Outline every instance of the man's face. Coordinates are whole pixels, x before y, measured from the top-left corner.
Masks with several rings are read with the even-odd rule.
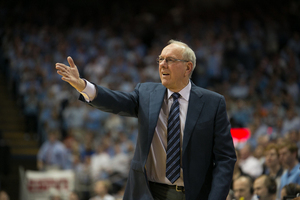
[[[281,193],[281,200],[283,200],[283,197],[288,195],[287,194],[287,193],[285,188],[282,188]]]
[[[268,200],[269,194],[268,195],[268,190],[264,183],[265,182],[265,178],[264,177],[260,177],[255,180],[253,185],[254,193],[255,195],[256,193],[257,197],[258,195],[260,200]]]
[[[161,81],[164,86],[174,92],[178,92],[184,88],[188,83],[189,79],[189,74],[190,74],[188,70],[191,64],[191,62],[187,62],[177,61],[171,63],[167,63],[165,60],[159,64],[159,72]],[[163,49],[160,56],[159,57],[164,59],[169,58],[179,59],[183,59],[182,54],[184,47],[176,44],[170,44]]]
[[[71,193],[69,197],[69,200],[79,200],[76,194],[72,193]]]
[[[240,150],[240,159],[243,160],[247,159],[250,155],[251,153],[250,147],[247,145],[245,146],[241,149]]]
[[[294,142],[298,142],[299,138],[298,140],[298,134],[297,130],[293,130],[289,132],[291,133],[288,134],[288,139],[289,137],[290,141]]]
[[[0,199],[3,200],[9,200],[9,198],[6,192],[2,191],[0,193]]]
[[[279,158],[275,149],[272,149],[268,150],[265,154],[265,162],[266,166],[270,168],[271,167],[273,167],[279,164]]]
[[[250,194],[250,189],[251,185],[250,187],[249,182],[246,178],[242,178],[235,180],[233,185],[234,195],[236,199],[241,199],[239,198],[244,197],[244,200],[251,200],[252,196],[251,192]]]
[[[100,181],[96,183],[94,189],[94,190],[96,194],[102,196],[100,195],[105,195],[107,193],[107,189],[105,187],[104,183]]]
[[[285,147],[279,150],[280,160],[282,164],[283,165],[288,166],[291,162],[292,164],[293,158],[293,154],[289,151],[287,147]]]

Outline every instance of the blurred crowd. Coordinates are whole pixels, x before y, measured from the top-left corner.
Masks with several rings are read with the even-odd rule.
[[[84,6],[73,16],[74,9],[65,4],[55,7],[51,4],[46,8],[38,4],[27,4],[21,1],[13,6],[9,4],[0,6],[1,64],[1,70],[6,76],[11,90],[27,121],[24,139],[35,139],[40,141],[41,146],[38,156],[38,169],[45,170],[54,168],[65,169],[73,169],[78,177],[76,185],[82,199],[87,199],[92,195],[93,185],[99,181],[111,181],[109,192],[121,198],[137,135],[137,119],[122,117],[102,112],[86,105],[78,100],[79,93],[62,80],[55,70],[55,63],[59,62],[67,64],[66,56],[72,56],[83,78],[111,89],[128,92],[133,90],[138,82],[160,82],[156,60],[162,49],[170,39],[180,40],[188,44],[196,53],[197,64],[191,80],[197,85],[218,92],[226,97],[228,115],[233,127],[248,127],[252,133],[248,142],[236,142],[236,146],[239,159],[234,175],[234,179],[247,182],[249,177],[254,180],[262,175],[270,173],[268,157],[269,145],[273,144],[281,172],[279,176],[273,170],[271,176],[277,179],[277,197],[280,198],[280,176],[294,166],[286,164],[280,149],[284,144],[293,146],[285,146],[298,163],[298,150],[300,146],[300,7],[299,1],[287,0],[283,5],[281,1],[272,1],[272,7],[267,2],[259,2],[206,10],[193,1],[171,5],[163,4],[166,10],[146,4],[133,6],[123,2],[111,3],[111,5],[85,8]],[[232,184],[232,196],[239,196],[238,191]],[[251,183],[251,198],[255,191]],[[300,184],[300,177],[292,182]],[[245,175],[245,180],[237,178]]]

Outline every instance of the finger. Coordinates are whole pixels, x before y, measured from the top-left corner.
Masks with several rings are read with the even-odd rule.
[[[66,68],[62,66],[58,65],[56,65],[56,69],[60,71],[66,71]]]
[[[68,74],[60,70],[58,70],[57,73],[62,76],[67,77],[68,75]]]
[[[66,65],[61,63],[56,63],[56,69],[62,70],[65,71],[70,67]]]
[[[56,66],[62,66],[69,67],[63,63],[56,63]]]
[[[75,68],[76,67],[74,62],[72,58],[69,56],[68,55],[67,61],[68,59],[68,63],[69,63],[71,68]]]
[[[61,77],[61,79],[67,82],[71,81],[70,80],[70,78],[66,77],[62,76],[64,77]]]

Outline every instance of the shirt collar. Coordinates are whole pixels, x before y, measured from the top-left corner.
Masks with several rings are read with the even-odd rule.
[[[189,82],[182,90],[178,92],[181,96],[181,97],[187,101],[189,101],[190,92],[191,88],[191,83],[189,79]],[[168,89],[168,100],[174,92],[172,92],[172,91]]]

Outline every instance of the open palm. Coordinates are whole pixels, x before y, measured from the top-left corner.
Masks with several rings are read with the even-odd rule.
[[[75,64],[72,58],[69,56],[67,59],[70,66],[68,66],[62,63],[56,63],[56,65],[57,73],[62,76],[62,80],[66,81],[67,82],[72,86],[79,91],[82,91],[85,87],[85,81],[80,78],[78,69]]]

